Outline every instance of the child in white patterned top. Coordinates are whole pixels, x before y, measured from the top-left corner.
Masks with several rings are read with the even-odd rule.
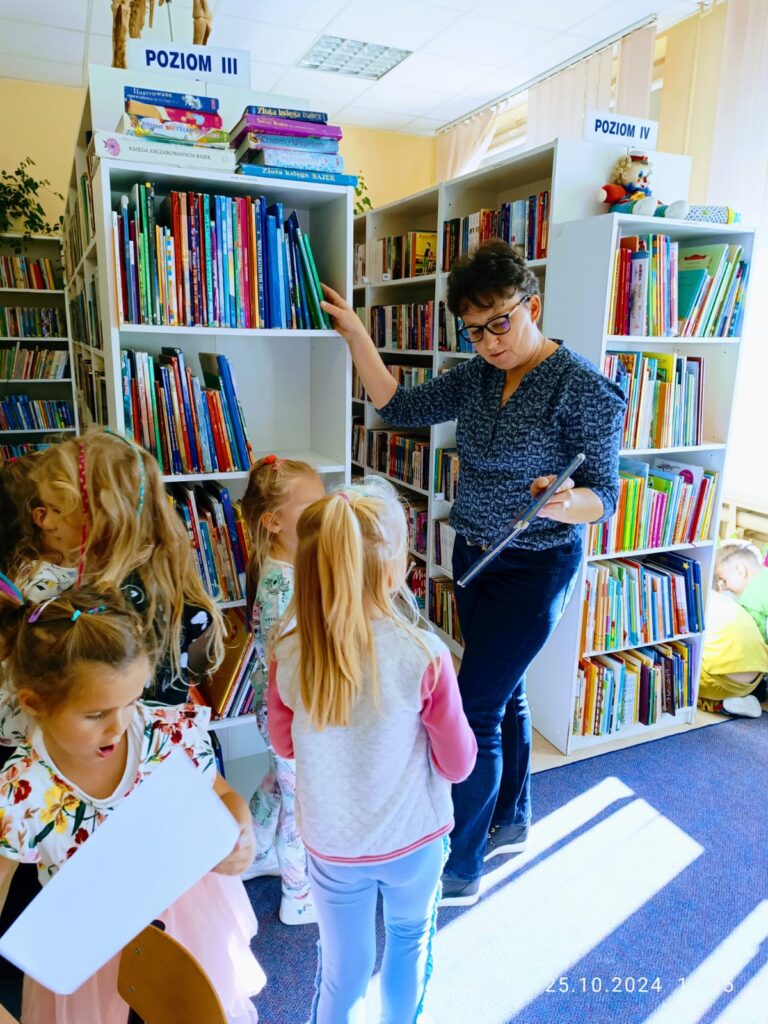
[[[265,651],[270,630],[282,618],[293,596],[293,563],[297,546],[297,522],[304,509],[324,495],[322,479],[308,463],[268,455],[253,465],[242,505],[251,540],[252,553],[248,574],[249,607],[259,658],[254,680],[257,702],[257,725],[269,752],[269,767],[250,802],[256,841],[256,854],[253,863],[243,876],[246,880],[269,874],[280,875],[282,883],[280,921],[291,925],[315,923],[316,918],[310,892],[305,850],[295,822],[295,768],[293,760],[277,756],[270,743],[267,720],[266,665]]]

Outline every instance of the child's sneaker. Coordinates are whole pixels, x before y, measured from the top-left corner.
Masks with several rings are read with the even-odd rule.
[[[315,907],[310,894],[298,897],[282,894],[279,912],[280,921],[284,924],[291,926],[317,923],[317,916]]]
[[[723,711],[727,714],[735,716],[742,716],[754,718],[760,718],[762,714],[762,708],[758,699],[753,694],[742,697],[729,697],[723,700],[722,705]]]
[[[273,847],[266,855],[261,854],[257,854],[249,867],[240,876],[243,881],[251,880],[258,877],[271,876],[281,877],[281,872],[276,852]]]

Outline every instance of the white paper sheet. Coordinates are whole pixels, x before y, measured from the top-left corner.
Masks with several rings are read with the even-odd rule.
[[[55,994],[70,995],[163,911],[231,852],[240,832],[237,824],[213,789],[209,780],[193,767],[186,754],[177,750],[128,796],[46,886],[0,940],[0,953]]]

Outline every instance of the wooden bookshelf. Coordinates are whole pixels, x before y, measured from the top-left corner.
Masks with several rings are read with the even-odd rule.
[[[227,356],[255,460],[268,453],[309,461],[330,485],[347,481],[350,473],[349,449],[351,364],[344,340],[333,330],[239,329],[220,327],[181,327],[119,322],[112,212],[135,183],[154,182],[157,205],[174,189],[234,197],[259,194],[284,203],[286,218],[295,209],[303,229],[309,234],[320,278],[352,298],[352,189],[283,180],[255,180],[244,176],[172,165],[86,159],[84,140],[93,116],[100,117],[100,98],[93,94],[94,75],[108,79],[109,89],[120,95],[129,74],[108,69],[91,69],[92,85],[79,135],[67,208],[68,237],[79,232],[79,239],[70,238],[68,261],[73,287],[80,291],[96,280],[101,347],[90,338],[80,336],[77,348],[89,364],[77,380],[83,405],[90,378],[103,377],[103,404],[88,408],[89,422],[101,422],[120,434],[125,431],[121,350],[132,350],[158,355],[163,345],[180,348],[193,375],[201,379],[200,353]],[[226,759],[244,756],[259,746],[253,715],[213,722],[210,728],[225,733],[222,745]],[[219,481],[236,501],[244,492],[248,471],[163,474],[167,486]],[[93,238],[88,238],[88,203],[81,175],[88,174],[93,214]],[[240,109],[256,100],[244,91],[237,101]],[[222,608],[244,606],[244,600],[220,601]]]
[[[69,369],[63,377],[52,378],[0,377],[0,401],[8,396],[22,394],[31,400],[66,401],[72,417],[72,425],[59,428],[35,428],[0,431],[0,443],[12,445],[25,444],[44,445],[48,438],[75,433],[80,429],[73,377],[74,365],[67,287],[38,289],[34,288],[0,287],[0,307],[55,308],[59,313],[67,334],[47,337],[3,335],[0,339],[2,349],[14,349],[17,345],[22,349],[49,349],[66,350]],[[0,234],[0,255],[7,256],[19,255],[30,260],[47,258],[51,260],[57,280],[65,286],[65,276],[62,239],[59,235],[25,235],[19,232]]]

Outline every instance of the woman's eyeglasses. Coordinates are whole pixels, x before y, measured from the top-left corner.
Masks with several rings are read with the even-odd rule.
[[[457,330],[458,335],[461,339],[474,345],[480,344],[484,338],[486,330],[497,337],[509,332],[511,328],[511,317],[519,306],[529,301],[530,295],[520,300],[508,311],[492,318],[482,325],[463,325],[460,320]]]

